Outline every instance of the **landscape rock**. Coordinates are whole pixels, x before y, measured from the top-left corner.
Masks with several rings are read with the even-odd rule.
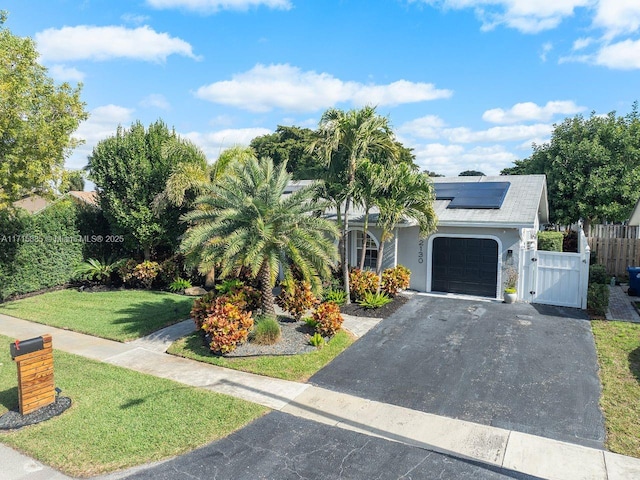
[[[200,287],[190,287],[184,290],[184,295],[191,296],[202,296],[208,293],[204,288]]]

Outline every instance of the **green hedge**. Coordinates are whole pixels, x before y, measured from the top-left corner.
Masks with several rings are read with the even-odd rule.
[[[27,293],[64,284],[71,279],[73,270],[83,259],[83,250],[89,244],[81,238],[83,233],[79,227],[79,209],[72,200],[66,199],[57,202],[38,214],[31,215],[23,211],[13,214],[7,211],[0,212],[0,301],[17,294]]]
[[[609,299],[610,291],[608,286],[601,284],[595,283],[588,286],[587,308],[591,310],[596,314],[601,316],[605,316],[609,303]]]
[[[537,233],[538,243],[538,250],[549,251],[562,252],[563,242],[564,235],[560,232],[546,231],[541,231]]]

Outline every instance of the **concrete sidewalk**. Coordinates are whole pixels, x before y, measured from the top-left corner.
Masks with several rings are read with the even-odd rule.
[[[303,384],[235,371],[168,355],[158,351],[160,347],[148,338],[125,344],[46,326],[0,315],[0,334],[16,338],[28,338],[48,333],[53,335],[54,348],[193,386],[231,395],[261,404],[288,414],[381,438],[509,469],[542,478],[565,480],[584,479],[620,480],[640,477],[640,460],[573,444],[417,411]],[[12,480],[25,479],[54,478],[50,476],[41,476],[41,470],[33,473],[24,471],[22,476],[6,477]],[[12,450],[0,445],[0,453],[10,455]],[[168,334],[159,334],[159,342],[168,342]],[[175,327],[176,336],[182,331],[180,327]]]

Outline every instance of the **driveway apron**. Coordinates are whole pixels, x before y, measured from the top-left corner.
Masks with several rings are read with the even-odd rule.
[[[603,417],[599,408],[600,388],[594,340],[587,317],[579,310],[517,303],[510,305],[500,303],[425,296],[417,296],[393,315],[382,322],[326,367],[311,378],[310,383],[329,389],[421,411],[599,448],[603,448],[605,434]]]

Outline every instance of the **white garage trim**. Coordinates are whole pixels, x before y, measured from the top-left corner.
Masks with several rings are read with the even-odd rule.
[[[497,282],[495,299],[502,299],[502,281],[501,277],[502,269],[502,262],[503,250],[502,241],[498,237],[493,235],[473,234],[434,234],[429,237],[427,249],[427,263],[426,286],[426,292],[432,292],[433,243],[436,238],[459,238],[482,239],[490,239],[497,242],[498,249]]]

